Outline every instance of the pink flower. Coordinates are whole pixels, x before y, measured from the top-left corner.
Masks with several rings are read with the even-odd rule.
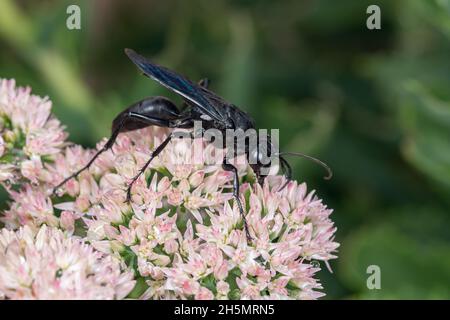
[[[3,125],[0,129],[0,155],[10,154],[11,158],[15,157],[14,162],[11,161],[10,166],[0,165],[0,181],[6,181],[15,182],[20,176],[21,171],[24,177],[35,183],[39,180],[45,179],[45,173],[41,172],[42,166],[42,162],[51,160],[65,145],[65,141],[67,134],[57,119],[53,118],[50,112],[51,104],[47,97],[43,98],[31,94],[31,88],[16,87],[14,80],[10,80],[0,79],[0,123]]]
[[[230,290],[230,287],[228,283],[222,280],[220,280],[217,284],[217,288],[218,294],[217,294],[219,299],[224,298],[226,298]]]
[[[260,289],[258,286],[250,281],[245,277],[241,277],[236,279],[236,282],[241,292],[240,297],[240,299],[246,300],[251,299],[259,299],[261,298]]]
[[[58,219],[55,215],[52,203],[49,197],[47,197],[45,193],[38,189],[34,188],[27,184],[24,189],[19,192],[11,191],[10,194],[14,201],[11,205],[10,209],[6,210],[1,220],[10,228],[17,228],[18,226],[25,225],[35,228],[45,223],[51,226],[58,226]]]
[[[75,229],[74,222],[75,224],[75,218],[73,213],[68,211],[63,211],[62,213],[61,211],[60,223],[61,227],[63,230],[67,230],[72,235]]]
[[[2,136],[0,136],[0,157],[4,155],[3,154],[5,153],[5,144],[4,140]]]
[[[212,300],[214,297],[213,293],[208,289],[204,287],[201,287],[197,293],[196,292],[195,299],[198,300]]]

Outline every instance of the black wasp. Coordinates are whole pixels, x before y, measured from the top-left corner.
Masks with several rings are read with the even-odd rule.
[[[227,129],[247,131],[255,128],[252,118],[236,106],[227,102],[208,89],[209,79],[203,79],[197,84],[178,74],[166,68],[151,62],[131,49],[125,49],[125,52],[135,65],[147,76],[158,82],[165,87],[179,95],[185,100],[184,108],[181,112],[172,101],[164,97],[149,97],[133,104],[123,111],[113,120],[111,136],[104,146],[93,157],[86,165],[64,180],[54,188],[54,192],[71,179],[77,176],[83,171],[89,168],[99,155],[112,147],[119,133],[136,130],[152,125],[156,126],[172,128],[189,129],[194,127],[194,121],[201,121],[203,129],[215,128],[225,135]],[[273,157],[270,136],[266,139],[263,148],[259,142],[255,147],[248,144],[240,151],[245,153],[248,161],[260,184],[262,184],[266,176],[260,170],[272,164],[262,158]],[[222,164],[223,170],[234,172],[233,189],[233,196],[238,206],[244,222],[247,239],[251,239],[239,195],[239,182],[237,168],[228,162],[225,157]],[[131,189],[133,184],[146,169],[152,160],[159,155],[175,135],[171,133],[152,153],[149,159],[130,182],[127,192],[127,201],[131,201]],[[288,182],[291,178],[292,171],[288,162],[284,159],[282,155],[296,155],[308,158],[324,166],[328,171],[327,179],[331,178],[332,173],[328,166],[319,160],[300,153],[277,153],[280,166]]]

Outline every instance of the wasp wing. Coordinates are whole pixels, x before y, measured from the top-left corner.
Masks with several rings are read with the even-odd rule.
[[[180,95],[198,106],[202,112],[209,116],[216,121],[225,122],[226,116],[219,106],[226,104],[226,102],[212,92],[194,83],[188,79],[166,68],[153,63],[144,57],[138,54],[133,49],[125,49],[125,53],[142,72],[162,85]]]

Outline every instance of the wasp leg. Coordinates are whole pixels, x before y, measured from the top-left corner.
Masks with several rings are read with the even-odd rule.
[[[149,159],[133,178],[130,183],[128,187],[127,192],[126,202],[130,202],[131,200],[131,192],[132,186],[135,182],[145,171],[153,159],[158,156],[171,140],[173,138],[184,138],[188,136],[192,139],[196,138],[195,137],[195,134],[191,132],[182,132],[174,131],[153,151]],[[183,128],[183,126],[180,127]]]
[[[171,121],[179,118],[179,112],[171,101],[162,97],[150,97],[133,104],[121,113],[114,119],[112,127],[112,132],[111,136],[102,149],[99,150],[86,165],[68,177],[66,178],[53,189],[53,194],[55,194],[58,189],[71,179],[77,177],[79,174],[88,169],[101,154],[111,148],[114,144],[119,133],[136,130],[153,125],[165,127],[169,127]]]
[[[222,168],[226,171],[231,171],[234,173],[233,188],[233,196],[237,204],[244,223],[244,227],[247,239],[249,243],[252,239],[250,235],[249,228],[246,219],[241,201],[239,197],[239,179],[238,175],[237,168],[232,165],[227,163],[224,161],[222,165]]]
[[[53,194],[56,194],[56,191],[62,186],[70,180],[76,177],[84,171],[88,169],[101,154],[109,149],[113,146],[118,135],[121,131],[122,130],[127,119],[125,116],[120,122],[113,132],[111,136],[106,143],[90,160],[86,165],[71,175],[66,178],[53,189]]]
[[[171,134],[153,151],[149,159],[133,178],[129,184],[128,187],[127,191],[126,202],[130,202],[131,200],[131,193],[132,187],[133,185],[140,176],[144,173],[146,169],[154,158],[158,156],[167,145],[170,141],[172,138],[172,134]]]

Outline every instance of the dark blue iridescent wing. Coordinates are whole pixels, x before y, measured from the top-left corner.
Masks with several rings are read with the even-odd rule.
[[[162,85],[180,95],[198,106],[201,111],[217,121],[225,122],[226,117],[221,106],[228,103],[210,91],[196,84],[182,76],[166,68],[153,63],[148,60],[131,49],[125,49],[125,52],[128,56],[139,68],[146,75],[158,82]]]

